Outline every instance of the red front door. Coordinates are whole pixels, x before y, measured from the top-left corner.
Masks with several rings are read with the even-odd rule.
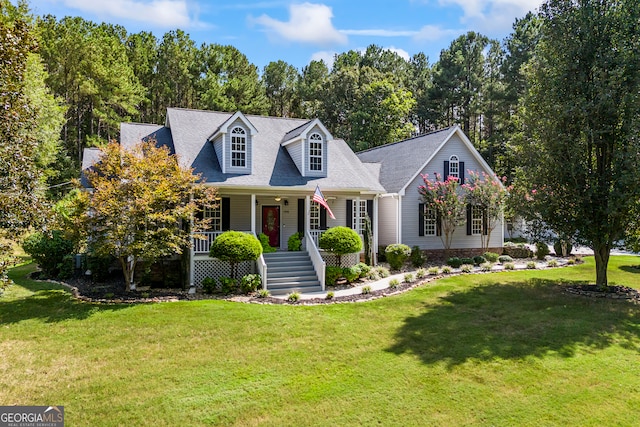
[[[269,242],[270,246],[275,247],[280,247],[280,206],[262,206],[262,232],[269,237]]]

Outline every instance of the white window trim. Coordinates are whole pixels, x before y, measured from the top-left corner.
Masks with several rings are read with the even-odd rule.
[[[435,210],[425,206],[424,209],[424,236],[437,236],[437,216]]]
[[[309,229],[312,230],[320,230],[320,207],[317,203],[313,203],[310,205],[309,220]]]
[[[472,235],[483,235],[483,211],[480,206],[474,205],[472,208],[471,220],[472,222],[471,227]]]
[[[360,199],[356,199],[352,201],[352,229],[356,231],[359,235],[364,233],[364,221],[366,217],[367,213],[367,200]]]
[[[208,231],[222,231],[222,210],[221,203],[219,202],[213,207],[205,207],[203,210],[203,217],[211,219],[209,224]]]
[[[247,133],[245,129],[239,126],[235,126],[230,133],[231,137],[231,167],[246,168],[247,164],[247,143],[248,145]],[[244,148],[240,150],[236,148],[234,150],[234,144],[241,144]],[[234,160],[238,161],[242,160],[243,165],[234,164]],[[234,154],[238,154],[238,153],[242,155],[238,159],[234,159]],[[242,140],[234,143],[235,138]]]
[[[449,159],[449,176],[445,177],[445,181],[448,177],[450,177],[460,178],[460,172],[459,159],[457,155],[451,155]],[[453,172],[453,167],[455,164],[455,172]]]
[[[315,132],[309,136],[309,172],[324,172],[323,150],[324,152],[324,138],[319,133]],[[312,169],[313,164],[312,159],[318,159],[320,167],[319,169]],[[317,151],[319,151],[319,154],[314,154],[314,149],[313,144],[318,144]]]

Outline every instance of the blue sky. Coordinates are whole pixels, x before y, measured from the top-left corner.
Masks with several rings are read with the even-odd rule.
[[[543,0],[323,0],[305,2],[270,0],[243,0],[229,1],[207,0],[29,0],[32,11],[39,15],[51,14],[61,18],[65,16],[80,16],[89,20],[123,25],[129,32],[152,31],[159,39],[167,31],[179,28],[187,32],[196,43],[216,43],[234,45],[261,69],[271,61],[283,60],[300,69],[314,59],[322,59],[331,64],[334,54],[351,50],[362,50],[372,43],[394,51],[406,58],[420,52],[427,54],[431,63],[436,62],[442,49],[447,48],[453,39],[469,31],[475,31],[502,41],[509,33],[514,20],[539,7]]]

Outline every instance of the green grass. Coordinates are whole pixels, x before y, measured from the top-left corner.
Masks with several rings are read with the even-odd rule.
[[[280,426],[323,425],[427,425],[566,426],[637,425],[640,413],[640,307],[626,303],[570,296],[560,290],[566,283],[592,281],[595,276],[592,258],[583,265],[567,268],[448,277],[403,294],[364,303],[317,306],[278,306],[209,301],[132,305],[103,305],[78,302],[59,286],[34,282],[23,277],[33,266],[21,266],[10,272],[16,282],[0,299],[0,402],[4,405],[64,405],[67,426],[175,425],[276,425]],[[640,264],[638,257],[611,257],[610,282],[638,287],[640,272],[629,267]]]

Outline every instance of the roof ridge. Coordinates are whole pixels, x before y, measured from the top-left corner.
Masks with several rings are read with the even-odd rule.
[[[167,110],[176,110],[187,111],[200,112],[207,113],[224,114],[232,116],[237,112],[241,112],[245,117],[253,117],[274,119],[292,121],[300,121],[302,120],[311,121],[315,119],[287,117],[272,116],[268,115],[252,114],[246,114],[241,110],[237,110],[232,112],[228,111],[212,110],[198,109],[194,108],[176,107],[167,107]]]
[[[456,126],[449,126],[449,127],[436,130],[418,135],[398,141],[381,145],[364,150],[356,152],[356,154],[364,153],[369,152],[387,147],[396,145],[413,140],[427,136],[442,132],[449,131]]]

